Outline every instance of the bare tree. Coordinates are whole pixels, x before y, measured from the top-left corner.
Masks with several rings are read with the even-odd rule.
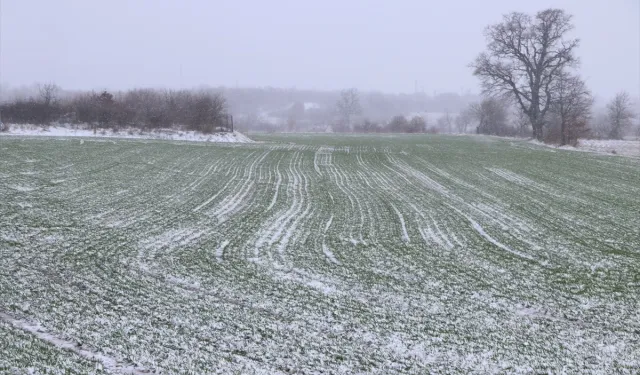
[[[571,16],[560,9],[549,9],[538,12],[534,17],[523,13],[515,12],[505,15],[502,22],[488,27],[485,32],[488,43],[487,47],[488,51],[480,54],[472,65],[475,75],[480,78],[484,94],[506,96],[511,97],[529,118],[532,125],[534,138],[542,141],[545,116],[551,105],[553,96],[553,86],[559,75],[566,68],[577,65],[578,61],[574,54],[574,50],[579,44],[579,39],[566,39],[567,33],[572,29]]]
[[[515,106],[517,107],[513,108],[512,117],[517,130],[519,136],[526,136],[526,134],[530,134],[531,128],[531,123],[529,117],[522,110],[519,106]]]
[[[457,129],[459,133],[466,133],[469,126],[472,123],[473,119],[473,113],[471,108],[466,108],[456,117],[455,121]]]
[[[346,127],[350,128],[352,118],[362,113],[362,108],[360,104],[358,90],[353,88],[341,91],[340,97],[336,105],[337,110],[341,120]]]
[[[410,120],[408,128],[408,132],[413,133],[421,133],[426,131],[427,124],[425,120],[422,116],[415,116]]]
[[[7,124],[5,125],[2,121],[2,110],[0,107],[0,132],[8,132],[9,130],[9,125]]]
[[[453,133],[453,126],[454,120],[453,118],[447,110],[444,115],[440,116],[436,122],[439,129],[442,130],[446,131],[449,133]]]
[[[287,120],[287,127],[289,132],[294,132],[297,128],[298,122],[304,117],[305,109],[304,104],[300,101],[296,102],[289,108]]]
[[[354,129],[356,132],[365,133],[377,133],[381,131],[382,130],[379,124],[368,119],[364,119],[362,123],[355,126],[354,125]]]
[[[189,104],[189,111],[190,115],[188,120],[188,124],[192,130],[197,130],[206,133],[210,133],[214,132],[220,128],[225,116],[227,105],[225,98],[222,94],[203,91],[195,94]]]
[[[129,91],[123,96],[122,100],[127,109],[135,113],[134,121],[143,128],[149,127],[154,128],[171,125],[172,121],[172,116],[169,112],[169,107],[173,98],[172,93],[151,89],[135,89]]]
[[[607,106],[607,115],[610,129],[609,134],[609,138],[616,139],[622,139],[624,131],[627,128],[631,125],[632,121],[636,116],[632,109],[632,103],[629,94],[623,91],[617,94]]]
[[[489,97],[484,99],[481,103],[472,104],[471,107],[474,116],[478,124],[476,131],[478,134],[501,135],[505,135],[508,133],[507,120],[507,113],[505,103],[497,99]]]
[[[47,123],[51,122],[59,108],[59,97],[60,87],[53,83],[48,83],[44,84],[38,84],[38,90],[40,98],[38,105],[34,105],[33,110],[37,112],[41,112],[42,122]]]
[[[388,125],[389,132],[404,133],[409,131],[409,129],[410,125],[405,116],[399,115],[397,115],[392,118]]]
[[[580,135],[586,131],[586,127],[591,115],[591,109],[593,102],[593,97],[583,81],[579,76],[570,74],[563,71],[558,76],[553,86],[555,97],[552,102],[551,110],[558,120],[560,140],[560,145],[564,145],[575,142]]]
[[[440,116],[436,121],[436,125],[439,130],[439,131],[443,131],[447,130],[447,122],[445,118],[445,116]]]
[[[100,127],[104,128],[109,126],[113,119],[115,102],[113,94],[110,93],[105,90],[99,96],[97,95],[94,96],[95,104],[98,110],[98,123]],[[97,129],[95,124],[94,127],[94,135]]]
[[[41,101],[47,106],[52,106],[58,103],[58,96],[60,91],[60,87],[53,83],[47,83],[45,84],[38,84],[38,90]]]

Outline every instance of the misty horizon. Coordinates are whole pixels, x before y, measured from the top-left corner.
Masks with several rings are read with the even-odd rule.
[[[422,92],[431,95],[437,93],[480,94],[480,86],[469,65],[486,44],[483,33],[486,26],[500,21],[503,14],[513,11],[532,13],[550,7],[562,8],[573,15],[574,35],[582,40],[577,52],[581,61],[580,72],[597,98],[607,98],[624,89],[637,98],[640,94],[640,4],[631,0],[589,4],[575,0],[547,1],[530,4],[499,0],[481,4],[453,1],[428,5],[417,1],[395,3],[354,1],[345,5],[335,1],[297,3],[278,0],[267,4],[251,2],[156,1],[90,3],[74,0],[57,2],[4,0],[0,5],[0,82],[5,87],[18,87],[39,82],[53,82],[68,90],[123,90],[136,87],[174,88],[211,87],[272,87],[305,90],[334,91],[349,87],[392,94]]]

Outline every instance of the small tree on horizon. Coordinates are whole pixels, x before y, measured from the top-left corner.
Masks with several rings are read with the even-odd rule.
[[[422,116],[415,116],[410,120],[408,130],[409,133],[422,133],[426,131],[427,124],[425,120]]]
[[[360,103],[358,89],[352,88],[341,91],[339,99],[336,104],[336,108],[339,116],[340,116],[340,123],[345,127],[350,130],[351,129],[352,121],[353,117],[362,114],[362,108]]]
[[[624,91],[617,93],[607,106],[607,110],[608,124],[610,128],[609,134],[609,138],[614,139],[622,139],[625,130],[631,126],[632,121],[636,116],[632,109],[632,104],[631,99],[628,93]]]

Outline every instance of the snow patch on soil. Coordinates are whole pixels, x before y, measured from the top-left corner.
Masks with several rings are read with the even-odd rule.
[[[640,140],[604,140],[580,139],[576,147],[567,145],[563,146],[550,145],[534,140],[528,141],[531,143],[542,146],[564,150],[590,152],[606,154],[612,154],[635,157],[640,157]]]
[[[159,129],[156,131],[142,132],[138,129],[123,129],[116,133],[110,130],[100,130],[95,134],[91,129],[81,128],[75,128],[70,125],[66,125],[43,127],[31,125],[11,125],[9,132],[0,133],[4,135],[25,136],[77,137],[106,138],[135,139],[143,139],[166,140],[204,142],[233,143],[250,143],[255,142],[243,134],[238,132],[204,134],[199,132],[191,131],[179,131],[171,129]]]

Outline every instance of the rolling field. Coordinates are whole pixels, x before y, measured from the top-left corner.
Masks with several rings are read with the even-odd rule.
[[[217,145],[159,141],[0,137],[0,373],[71,374],[159,373],[164,374],[261,374],[592,373],[640,373],[640,159],[556,150],[523,142],[481,137],[300,135],[262,136],[259,143]]]

